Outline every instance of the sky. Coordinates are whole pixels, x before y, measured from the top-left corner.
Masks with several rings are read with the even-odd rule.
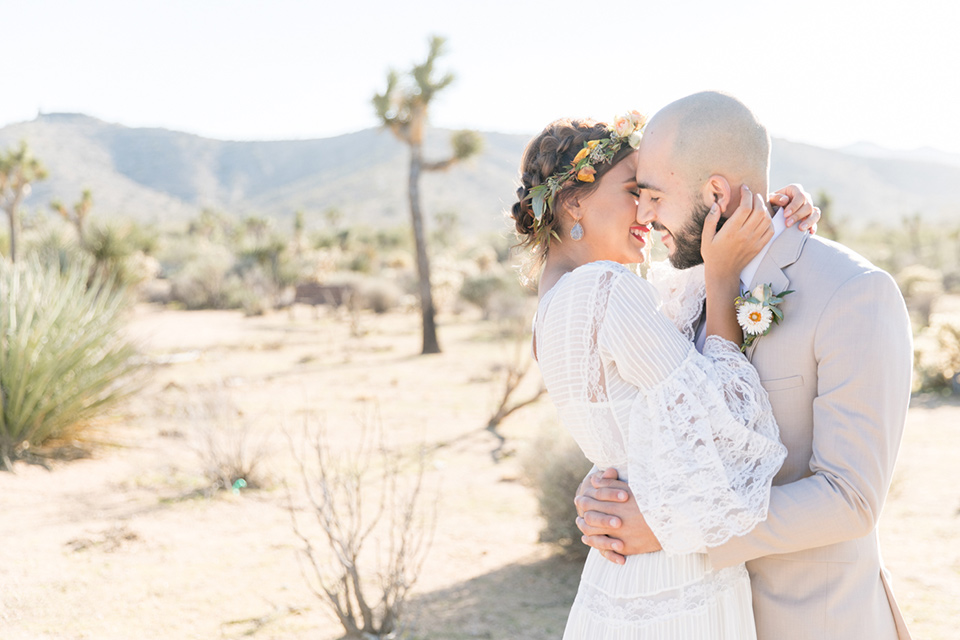
[[[0,93],[0,126],[34,119],[39,112],[79,112],[122,125],[161,127],[221,139],[300,139],[329,137],[378,125],[370,98],[385,86],[388,69],[407,70],[425,57],[431,34],[447,38],[447,50],[437,69],[454,73],[457,80],[430,104],[433,126],[533,135],[561,115],[607,119],[632,108],[651,113],[673,100],[706,88],[734,94],[752,108],[774,136],[830,148],[865,141],[896,150],[929,147],[960,154],[960,1],[916,0],[911,4],[881,0],[750,0],[570,1],[487,0],[471,3],[448,0],[134,0],[0,0],[0,37],[5,61]]]

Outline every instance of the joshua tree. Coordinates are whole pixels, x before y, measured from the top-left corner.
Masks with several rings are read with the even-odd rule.
[[[81,200],[74,204],[72,212],[58,200],[51,201],[51,208],[56,212],[60,214],[63,219],[73,224],[76,229],[78,236],[78,241],[82,247],[86,247],[85,224],[93,204],[91,190],[85,189],[82,193]]]
[[[0,155],[0,207],[7,213],[10,226],[10,254],[11,262],[16,262],[17,252],[17,238],[19,227],[18,211],[24,197],[30,193],[31,183],[47,178],[47,171],[41,162],[32,155],[25,141],[22,141],[17,149],[11,149]]]
[[[438,92],[451,84],[455,76],[449,72],[438,79],[433,78],[435,61],[443,52],[444,38],[433,36],[427,58],[422,64],[414,66],[409,73],[402,77],[395,71],[389,71],[386,91],[373,97],[373,104],[382,123],[400,140],[410,147],[409,200],[416,248],[423,327],[423,354],[439,353],[440,349],[436,334],[435,315],[430,280],[430,269],[419,194],[419,179],[422,171],[440,171],[479,152],[482,142],[478,133],[471,131],[457,131],[451,138],[454,154],[446,160],[428,163],[423,160],[422,146],[428,117],[429,104]]]

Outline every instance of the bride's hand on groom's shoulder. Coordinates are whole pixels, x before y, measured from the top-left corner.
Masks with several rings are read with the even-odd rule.
[[[575,500],[578,515],[577,526],[583,534],[582,539],[583,543],[598,550],[607,560],[619,564],[625,564],[626,556],[657,551],[661,549],[660,543],[647,525],[627,484],[619,480],[615,469],[609,469],[602,473],[598,471],[588,476],[581,485]]]
[[[805,191],[801,185],[793,183],[768,195],[768,201],[772,207],[782,207],[784,211],[785,222],[787,227],[799,222],[799,228],[803,231],[808,231],[812,234],[816,233],[817,223],[821,217],[821,210],[815,205],[811,194]]]

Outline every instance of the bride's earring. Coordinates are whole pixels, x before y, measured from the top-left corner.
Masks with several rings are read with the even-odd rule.
[[[584,231],[579,221],[577,221],[570,231],[570,237],[575,241],[581,241],[584,235]]]

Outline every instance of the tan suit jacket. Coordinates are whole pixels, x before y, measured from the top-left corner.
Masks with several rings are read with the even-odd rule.
[[[882,563],[878,542],[877,524],[891,480],[905,422],[911,389],[912,341],[908,316],[901,294],[890,276],[844,246],[800,232],[795,225],[779,235],[762,261],[750,289],[759,283],[770,283],[774,291],[795,290],[781,304],[785,319],[746,351],[767,389],[788,455],[774,482],[768,518],[749,534],[708,550],[713,566],[723,567],[746,561],[751,578],[759,640],[903,640],[909,637]]]

